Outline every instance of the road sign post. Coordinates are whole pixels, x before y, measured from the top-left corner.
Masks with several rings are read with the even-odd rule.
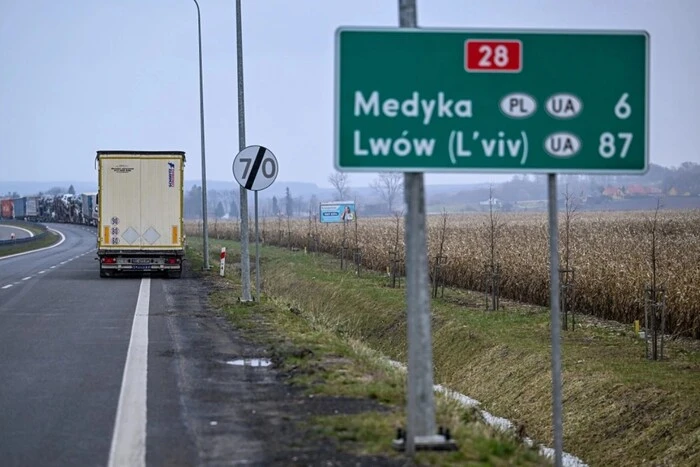
[[[221,249],[220,256],[220,275],[222,278],[225,274],[225,270],[226,252],[226,247],[222,247]]]
[[[431,409],[413,400],[423,391],[427,380],[414,373],[426,369],[426,377],[431,377],[430,337],[421,333],[422,318],[429,317],[429,307],[423,304],[423,240],[425,224],[422,197],[423,172],[470,172],[547,173],[550,241],[550,261],[553,419],[555,465],[562,466],[563,439],[558,274],[559,268],[556,173],[643,174],[648,170],[649,84],[649,35],[643,31],[486,30],[415,29],[415,0],[399,0],[401,25],[410,29],[340,27],[336,32],[335,111],[335,166],[338,171],[359,172],[404,171],[408,212],[406,218],[409,371],[407,451],[414,451],[414,432],[430,429]],[[422,348],[425,358],[412,354],[411,348]]]
[[[249,191],[254,191],[255,195],[254,201],[255,217],[256,261],[256,301],[260,302],[260,263],[259,244],[258,209],[258,191],[266,189],[275,181],[278,171],[278,163],[276,157],[270,150],[262,146],[254,145],[246,147],[237,154],[232,165],[232,169],[234,177],[241,187]]]

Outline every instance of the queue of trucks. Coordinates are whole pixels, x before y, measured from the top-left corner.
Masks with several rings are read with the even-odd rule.
[[[94,226],[98,226],[97,192],[93,193],[83,193],[79,195],[65,194],[55,195],[28,196],[17,198],[10,198],[0,199],[0,219],[9,220],[20,220],[34,222],[74,223]]]

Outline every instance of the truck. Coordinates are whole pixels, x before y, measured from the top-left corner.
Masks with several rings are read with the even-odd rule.
[[[38,220],[39,213],[38,208],[38,197],[34,196],[26,196],[25,209],[25,220],[30,221],[34,221]]]
[[[13,217],[18,220],[24,220],[25,216],[26,198],[14,198],[13,201]]]
[[[98,174],[98,190],[96,198],[98,210],[97,257],[99,264],[100,277],[107,277],[123,272],[153,272],[163,273],[172,278],[181,278],[185,250],[184,245],[184,217],[183,212],[185,151],[153,151],[97,150],[96,163]]]
[[[0,202],[0,219],[14,219],[14,203],[13,199],[2,199]]]
[[[82,223],[86,225],[93,226],[97,226],[98,219],[97,192],[92,193],[81,193],[81,205]]]
[[[36,221],[38,217],[37,204],[37,197],[31,196],[27,197],[18,198],[13,200],[14,208],[14,218],[19,220],[32,221]]]

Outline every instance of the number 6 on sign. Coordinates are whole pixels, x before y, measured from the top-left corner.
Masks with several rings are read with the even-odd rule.
[[[631,114],[631,107],[627,100],[628,96],[629,98],[629,93],[623,93],[622,95],[616,104],[614,110],[616,117],[623,120],[628,118]]]
[[[255,191],[260,191],[265,189],[271,185],[276,178],[278,171],[278,164],[275,155],[267,148],[255,145],[253,146],[248,146],[238,153],[234,159],[232,169],[234,177],[239,184],[248,190]]]

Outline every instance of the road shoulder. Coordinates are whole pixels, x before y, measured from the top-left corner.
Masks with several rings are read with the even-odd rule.
[[[243,329],[237,328],[221,313],[209,308],[208,297],[224,285],[209,277],[195,277],[187,270],[181,280],[154,281],[151,303],[164,303],[160,310],[152,309],[151,333],[153,346],[149,352],[149,443],[147,459],[157,464],[192,465],[191,458],[197,458],[200,465],[243,463],[251,465],[405,465],[405,460],[356,455],[339,449],[337,442],[320,434],[313,422],[313,417],[388,410],[378,402],[368,399],[307,394],[302,387],[290,384],[290,374],[279,369],[280,356],[261,343],[264,327]],[[271,359],[271,366],[234,365],[235,361],[256,358]],[[165,383],[176,384],[179,397],[158,397],[158,391],[169,391]],[[161,448],[179,439],[173,453]],[[285,348],[301,357],[309,350]],[[178,401],[179,409],[175,410],[174,400]]]

